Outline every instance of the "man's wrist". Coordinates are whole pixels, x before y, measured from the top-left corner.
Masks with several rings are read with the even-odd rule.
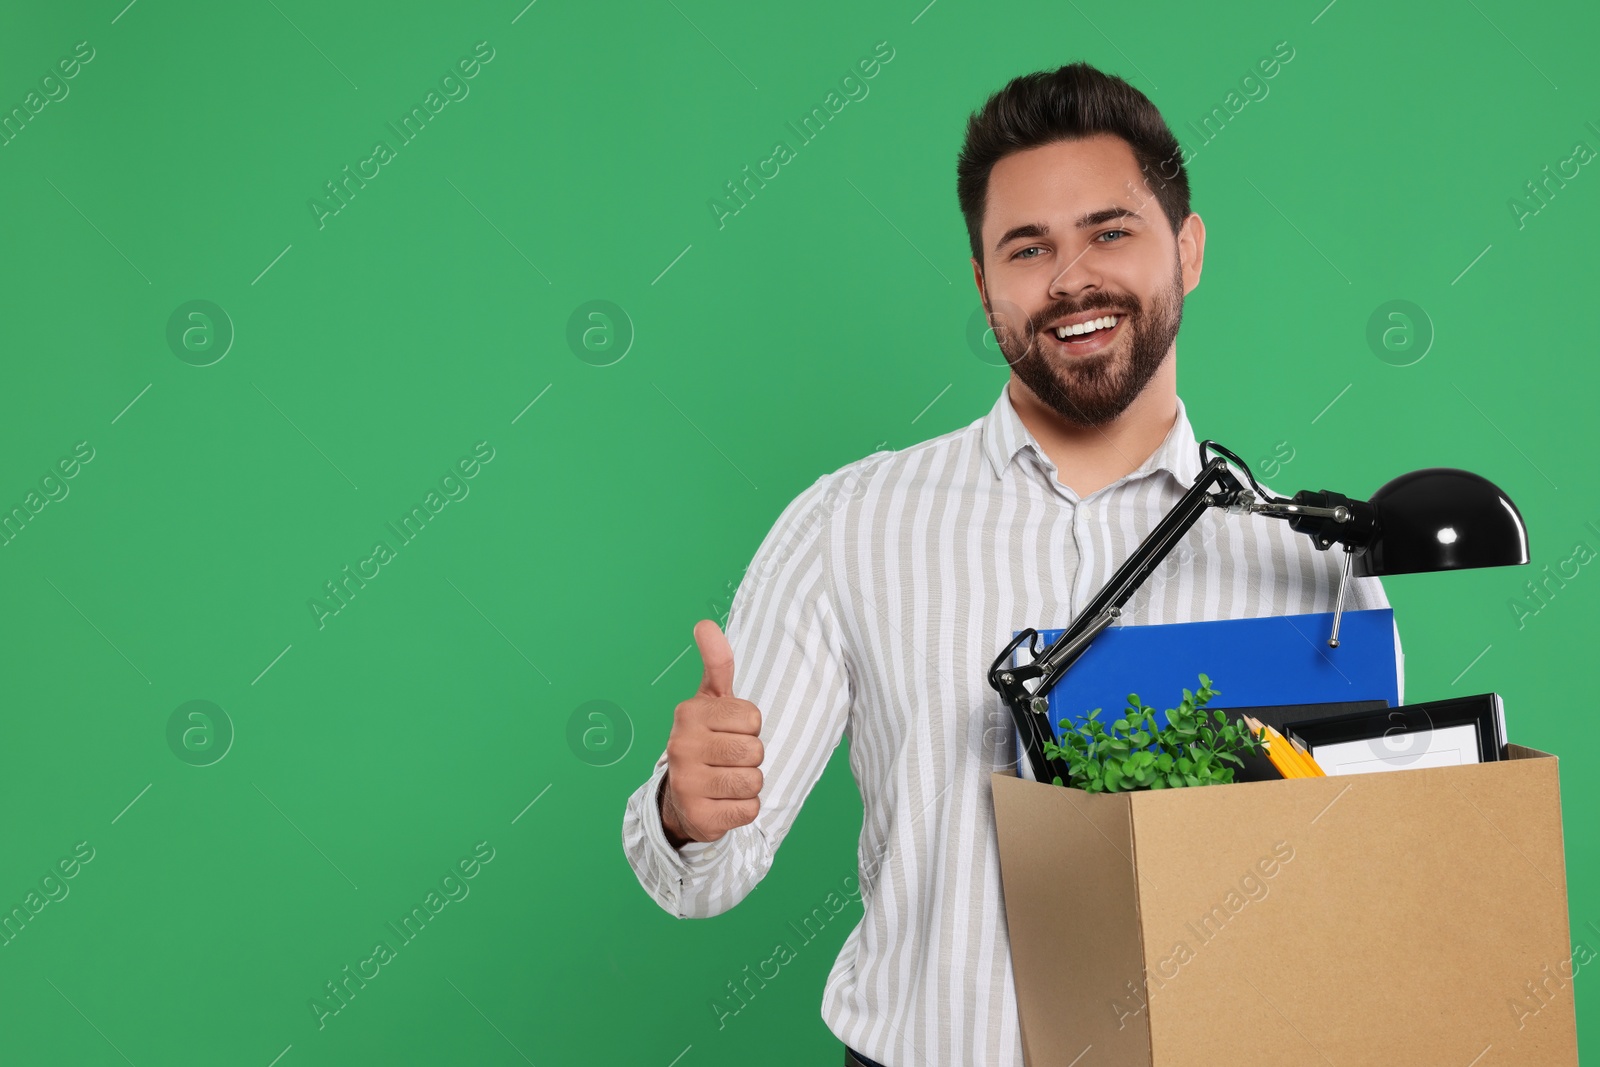
[[[664,836],[670,846],[675,850],[679,850],[692,840],[675,832],[666,815],[666,792],[668,784],[668,776],[663,774],[657,793],[658,809]]]

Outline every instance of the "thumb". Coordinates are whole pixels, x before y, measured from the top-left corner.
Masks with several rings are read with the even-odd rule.
[[[693,633],[703,664],[703,675],[698,691],[698,695],[724,697],[732,696],[734,660],[730,643],[718,624],[713,620],[703,620],[696,624]]]

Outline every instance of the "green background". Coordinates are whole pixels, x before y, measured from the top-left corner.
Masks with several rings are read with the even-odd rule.
[[[772,8],[715,0],[358,4],[255,0],[236,5],[113,0],[10,9],[0,22],[0,108],[9,113],[83,40],[95,57],[0,150],[0,306],[5,338],[0,508],[18,507],[80,440],[95,454],[0,552],[5,634],[0,904],[17,905],[82,840],[95,856],[0,952],[5,1060],[72,1063],[837,1064],[842,1053],[818,1015],[824,979],[858,904],[721,1029],[708,1002],[854,870],[861,807],[841,746],[759,890],[724,917],[677,922],[646,898],[621,854],[622,808],[664,747],[673,708],[698,682],[692,623],[722,614],[746,564],[783,506],[824,471],[961,427],[989,410],[1006,375],[994,346],[969,342],[976,301],[953,164],[968,113],[1013,75],[1082,58],[1127,78],[1155,101],[1186,146],[1209,257],[1180,334],[1180,389],[1196,428],[1253,460],[1291,455],[1273,485],[1367,494],[1397,473],[1434,464],[1474,469],[1505,487],[1529,521],[1535,569],[1600,545],[1593,342],[1574,314],[1590,307],[1600,176],[1586,165],[1520,225],[1508,202],[1582,143],[1600,149],[1593,5],[1528,10],[1507,0],[1137,5],[821,2]],[[1390,579],[1412,701],[1494,689],[1505,696],[1512,739],[1562,755],[1573,938],[1600,949],[1595,778],[1581,762],[1598,740],[1590,690],[1600,575],[1585,565],[1531,614],[1515,612],[1529,568]],[[321,1029],[310,1003],[482,841],[495,851],[468,887]],[[483,440],[495,457],[334,616],[318,621],[309,604]],[[335,215],[319,222],[309,204],[483,40],[494,58]],[[883,40],[895,55],[809,145],[787,131]],[[782,138],[797,157],[720,227],[708,202]],[[1193,130],[1283,40],[1295,55],[1208,143]],[[235,336],[215,363],[222,320],[171,346],[168,320],[194,299],[215,303]],[[1421,308],[1392,350],[1368,345],[1368,319],[1393,299]],[[173,714],[194,699],[220,708],[188,738],[168,741]],[[616,305],[587,338],[569,343],[569,322],[591,300]],[[1575,983],[1581,1035],[1592,1040],[1600,1005],[1583,970]]]

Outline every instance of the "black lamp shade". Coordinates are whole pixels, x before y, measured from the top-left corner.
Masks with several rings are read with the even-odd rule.
[[[1352,560],[1352,573],[1359,576],[1376,576],[1521,564],[1530,562],[1526,525],[1515,505],[1496,485],[1481,476],[1455,468],[1434,467],[1403,474],[1381,487],[1369,501],[1376,512],[1378,531],[1372,543]]]

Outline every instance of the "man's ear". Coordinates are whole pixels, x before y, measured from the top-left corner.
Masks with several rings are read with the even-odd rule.
[[[981,299],[986,303],[987,301],[981,264],[976,258],[972,258],[972,263],[974,278]]]
[[[1205,230],[1203,221],[1197,213],[1191,213],[1181,225],[1177,239],[1185,295],[1193,291],[1199,284],[1203,265],[1205,238]]]

